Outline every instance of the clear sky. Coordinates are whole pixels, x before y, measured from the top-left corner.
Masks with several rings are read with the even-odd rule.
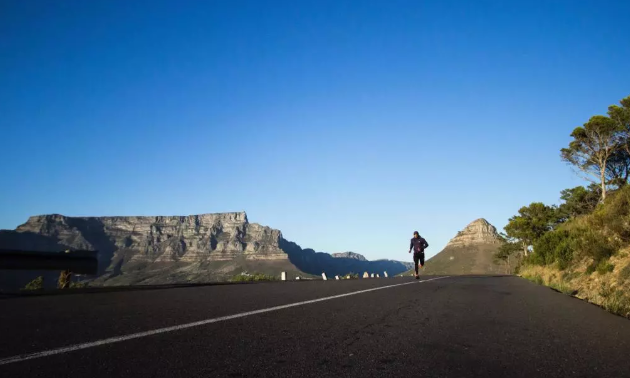
[[[407,243],[416,229],[429,241],[428,258],[439,251],[456,232],[480,216],[501,229],[520,206],[536,201],[557,204],[560,190],[581,184],[580,180],[560,159],[558,150],[568,144],[571,130],[630,93],[629,1],[545,0],[317,1],[35,1],[4,0],[0,4],[0,228],[14,228],[32,215],[52,213],[79,216],[118,215],[183,215],[214,212],[247,211],[250,221],[281,229],[285,237],[303,246],[326,252],[355,251],[369,258],[409,259]]]

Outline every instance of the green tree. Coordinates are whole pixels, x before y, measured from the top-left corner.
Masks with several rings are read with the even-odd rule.
[[[628,155],[630,155],[630,96],[629,96],[619,101],[621,106],[615,105],[609,106],[608,111],[608,115],[613,121],[619,129],[621,133],[622,140],[620,140],[623,148],[627,151]]]
[[[528,255],[529,249],[543,234],[555,228],[562,220],[561,214],[555,206],[548,206],[539,202],[535,202],[518,210],[519,214],[510,218],[508,223],[504,228],[508,238],[517,241],[521,246],[524,256]]]
[[[619,130],[619,134],[618,143],[620,147],[620,151],[612,156],[612,167],[609,171],[613,185],[620,187],[628,183],[630,172],[630,96],[619,101],[621,106],[615,105],[608,106],[608,116],[615,124]]]
[[[601,197],[601,188],[595,184],[591,184],[588,189],[581,186],[569,189],[562,190],[560,199],[564,201],[559,207],[560,214],[565,218],[569,218],[592,213],[598,204]]]
[[[494,255],[494,259],[505,264],[506,266],[506,273],[510,274],[513,270],[513,262],[514,258],[518,255],[521,250],[521,246],[516,242],[508,238],[504,234],[503,237],[502,243],[498,250]]]
[[[569,263],[573,260],[573,256],[574,252],[572,236],[569,231],[559,229],[544,234],[544,235],[535,242],[534,249],[535,261],[543,265],[547,265],[556,262],[558,263],[558,268],[562,270],[567,268]]]
[[[620,144],[622,148],[617,149],[611,156],[606,167],[606,179],[608,184],[619,188],[624,186],[627,184],[630,177],[630,151],[626,149],[627,147],[625,142],[620,140]]]
[[[561,149],[561,155],[562,159],[586,174],[586,178],[590,181],[599,183],[602,189],[602,199],[605,200],[606,196],[606,186],[607,182],[606,178],[609,161],[615,152],[621,148],[620,139],[622,135],[622,131],[619,125],[616,121],[609,117],[599,115],[591,117],[587,123],[580,127],[575,128],[571,134],[573,141],[571,141],[568,148]]]

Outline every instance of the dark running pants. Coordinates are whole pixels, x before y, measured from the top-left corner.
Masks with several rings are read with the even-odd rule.
[[[422,266],[424,265],[425,257],[424,252],[416,253],[414,251],[414,257],[413,255],[415,267],[415,273],[418,274],[418,264],[420,261],[420,266]]]

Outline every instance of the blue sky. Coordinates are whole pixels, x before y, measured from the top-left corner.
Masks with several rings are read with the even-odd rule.
[[[481,216],[501,229],[520,206],[536,201],[557,203],[560,190],[581,184],[581,180],[559,159],[559,150],[568,144],[571,130],[630,93],[628,2],[575,0],[537,1],[202,1],[13,1],[0,4],[0,107],[1,147],[0,228],[12,229],[32,215],[50,213],[70,215],[180,215],[247,210],[250,221],[281,229],[287,239],[323,252],[356,251],[370,258],[408,259],[408,241],[415,229],[429,240],[428,257],[438,252],[457,231]]]

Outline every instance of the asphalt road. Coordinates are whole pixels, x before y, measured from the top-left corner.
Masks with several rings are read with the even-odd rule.
[[[0,304],[0,377],[232,377],[251,376],[306,377],[339,376],[485,377],[630,377],[630,322],[592,305],[515,277],[438,277],[425,277],[418,281],[406,278],[274,283],[178,288],[1,299]]]

